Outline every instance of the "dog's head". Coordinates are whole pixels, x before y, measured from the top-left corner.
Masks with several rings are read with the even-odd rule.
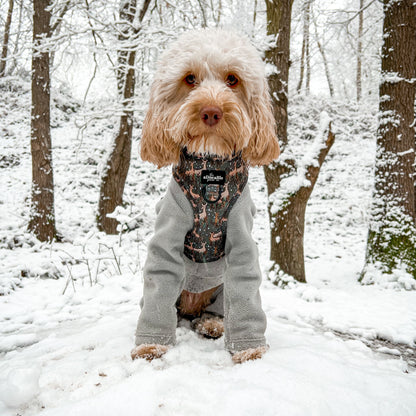
[[[221,156],[230,156],[234,152],[243,151],[243,157],[253,165],[266,165],[279,156],[279,147],[275,131],[275,121],[273,116],[263,62],[256,50],[245,38],[226,30],[205,30],[188,32],[180,37],[162,56],[151,90],[149,108],[144,122],[141,143],[141,158],[160,167],[178,163],[181,148],[187,147],[188,151],[198,153],[209,153]]]

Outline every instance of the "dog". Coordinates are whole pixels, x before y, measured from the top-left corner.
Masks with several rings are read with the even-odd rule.
[[[179,320],[188,319],[196,332],[208,338],[219,338],[224,334],[226,349],[230,352],[235,363],[261,358],[268,348],[265,338],[266,318],[262,309],[259,288],[262,279],[258,259],[257,246],[251,236],[255,208],[247,185],[249,166],[267,165],[278,157],[280,151],[264,65],[258,52],[244,36],[220,29],[203,29],[182,34],[162,56],[151,88],[149,106],[143,125],[141,143],[141,158],[160,167],[172,165],[172,176],[166,195],[156,206],[157,216],[154,235],[150,241],[144,271],[144,288],[135,340],[136,346],[131,352],[132,359],[141,358],[151,360],[162,357],[176,341],[175,332]]]

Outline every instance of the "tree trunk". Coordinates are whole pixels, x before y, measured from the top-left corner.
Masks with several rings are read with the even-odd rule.
[[[358,25],[357,48],[357,58],[356,81],[356,97],[358,103],[361,100],[362,90],[362,48],[363,26],[363,14],[364,0],[359,0],[359,16]]]
[[[317,180],[322,165],[334,141],[335,137],[331,130],[330,123],[323,132],[323,136],[315,138],[324,144],[314,159],[318,163],[312,163],[307,167],[304,177],[309,182],[309,186],[302,186],[295,192],[286,193],[275,190],[276,194],[270,196],[269,214],[272,213],[273,220],[271,230],[271,259],[274,263],[271,270],[271,277],[275,284],[284,284],[284,280],[278,275],[280,270],[286,274],[293,277],[300,282],[306,282],[303,242],[304,238],[305,210],[309,199]],[[286,159],[281,162],[277,161],[275,171],[279,178],[280,185],[284,188],[284,181],[295,174],[298,175],[296,165],[296,161],[292,159]],[[273,202],[274,199],[279,199],[278,203]]]
[[[217,10],[216,9],[213,4],[212,0],[211,1],[211,8],[213,19],[215,23],[216,27],[219,27],[221,19],[222,13],[222,2],[223,1],[219,0]]]
[[[301,51],[300,68],[300,72],[299,79],[297,87],[297,93],[300,94],[302,87],[304,77],[305,67],[305,53],[306,45],[305,32],[304,34],[305,29],[305,25],[304,23],[303,34],[302,47]],[[303,8],[305,4],[306,3],[303,3]]]
[[[275,36],[275,43],[265,53],[265,57],[266,61],[276,67],[277,71],[273,72],[268,79],[269,87],[272,97],[273,109],[277,127],[277,133],[282,151],[287,143],[287,124],[288,118],[287,114],[288,94],[289,63],[290,56],[289,52],[290,40],[291,15],[293,0],[266,0],[267,16],[267,34]]]
[[[334,95],[334,89],[330,74],[328,62],[324,48],[319,39],[319,37],[316,22],[314,18],[313,23],[314,23],[314,27],[315,39],[324,64],[325,73],[327,81],[330,94],[331,97],[335,96]]]
[[[297,92],[300,93],[302,88],[303,80],[305,76],[305,66],[306,68],[306,92],[308,95],[310,88],[310,45],[309,38],[310,16],[311,0],[304,0],[302,5],[303,15],[303,36],[301,56],[300,69],[300,76],[299,81],[297,87]]]
[[[2,53],[0,61],[0,77],[4,77],[6,68],[6,64],[8,52],[9,39],[12,16],[13,12],[14,0],[9,0],[8,14],[7,15],[4,32],[3,42],[2,49]]]
[[[123,114],[120,119],[119,131],[102,177],[100,192],[97,223],[98,229],[109,234],[116,234],[117,230],[118,220],[106,216],[114,211],[116,207],[122,204],[124,188],[130,163],[132,137],[133,119],[133,112],[131,108],[131,102],[134,95],[135,83],[135,61],[136,53],[135,48],[128,44],[120,49],[118,55],[118,64],[117,75],[118,87],[123,99],[122,103],[124,108]],[[133,25],[136,12],[136,0],[124,1],[120,10],[120,20],[126,22],[126,26],[119,38],[121,45],[131,42],[131,38],[139,32],[140,28],[133,29]],[[151,0],[145,0],[139,15],[139,22],[142,22]]]
[[[277,276],[279,269],[301,282],[305,282],[303,243],[305,210],[308,200],[318,176],[320,168],[334,140],[334,136],[328,130],[328,136],[313,162],[307,167],[304,173],[306,179],[310,180],[310,187],[301,186],[297,192],[285,194],[283,198],[283,204],[277,204],[275,198],[284,180],[289,176],[297,173],[296,161],[283,156],[288,143],[287,132],[287,121],[289,58],[290,31],[292,0],[275,0],[266,2],[268,35],[274,35],[276,40],[275,45],[266,52],[266,61],[275,66],[276,70],[269,77],[269,85],[272,96],[273,109],[277,125],[277,131],[283,154],[279,160],[264,168],[269,199],[268,211],[271,229],[271,247],[270,258],[272,262],[271,273],[276,275],[275,283],[279,284]]]
[[[305,88],[306,90],[306,94],[309,95],[310,91],[310,80],[311,76],[310,61],[310,20],[311,4],[312,0],[306,0],[305,9],[306,7],[305,14],[305,24],[304,35],[306,38],[305,60],[306,62],[306,84]]]
[[[16,6],[18,7],[18,15],[17,26],[16,31],[15,29],[16,34],[14,42],[14,48],[12,54],[12,58],[11,67],[9,67],[9,73],[13,73],[14,69],[17,67],[18,63],[17,58],[16,58],[19,52],[19,47],[21,34],[22,32],[21,27],[22,29],[23,13],[23,7],[24,9],[22,2],[17,2]]]
[[[198,0],[198,2],[201,12],[202,19],[202,23],[201,24],[202,28],[206,28],[207,27],[207,23],[205,7],[205,3],[202,3],[201,0]]]
[[[390,273],[399,268],[404,269],[416,279],[416,252],[415,165],[415,115],[414,110],[416,81],[416,5],[413,0],[384,0],[383,40],[381,69],[382,75],[379,91],[380,100],[379,107],[380,112],[377,136],[376,168],[375,173],[375,188],[371,213],[367,246],[366,263],[360,280],[366,283],[371,282],[371,277],[366,276],[370,263],[383,272]]]
[[[49,52],[41,49],[43,38],[50,36],[50,23],[51,15],[49,9],[49,0],[34,0],[33,5],[34,10],[33,19],[33,43],[32,66],[32,88],[31,132],[32,176],[32,187],[31,216],[28,227],[29,231],[33,232],[40,241],[52,241],[56,236],[54,206],[54,188],[52,158],[52,148],[50,126],[50,84],[49,61]]]
[[[266,61],[277,68],[269,77],[268,81],[272,99],[273,111],[277,127],[277,132],[282,152],[283,152],[288,143],[287,133],[288,113],[287,115],[288,97],[288,84],[289,72],[291,15],[293,0],[276,0],[270,1],[266,0],[267,20],[267,34],[275,36],[275,44],[266,51],[265,56]],[[282,173],[276,162],[268,166],[264,166],[264,171],[267,185],[268,195],[272,195],[279,186]],[[270,258],[274,264],[278,264],[279,256],[276,244],[276,238],[278,231],[279,224],[276,223],[275,214],[271,211],[271,207],[269,202],[268,210],[271,229],[271,249]]]

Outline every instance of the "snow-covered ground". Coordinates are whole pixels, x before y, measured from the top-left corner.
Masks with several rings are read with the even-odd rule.
[[[412,416],[416,414],[416,291],[408,291],[393,278],[381,285],[363,286],[356,282],[364,261],[367,211],[371,196],[374,142],[368,131],[372,128],[367,109],[355,109],[337,104],[331,107],[337,139],[324,166],[307,210],[305,244],[307,283],[282,290],[267,280],[269,242],[265,182],[261,169],[252,169],[250,180],[252,194],[258,209],[254,232],[265,277],[261,290],[264,308],[268,318],[267,338],[271,348],[263,359],[234,366],[221,340],[205,340],[184,327],[177,329],[178,344],[161,359],[151,362],[130,360],[142,288],[142,268],[155,217],[154,206],[165,190],[170,174],[169,169],[158,170],[139,160],[136,141],[125,196],[127,204],[124,213],[136,218],[137,228],[119,237],[99,234],[94,226],[100,171],[108,147],[117,127],[117,119],[102,120],[91,124],[81,137],[74,125],[74,115],[55,110],[53,131],[57,227],[67,241],[51,245],[41,244],[25,233],[30,192],[29,126],[22,121],[28,117],[28,94],[20,91],[7,93],[8,106],[1,105],[0,216],[0,409],[0,415],[144,415],[200,416],[205,415],[290,416],[361,415]],[[292,132],[308,129],[308,120],[316,117],[305,104],[305,113],[292,124]]]

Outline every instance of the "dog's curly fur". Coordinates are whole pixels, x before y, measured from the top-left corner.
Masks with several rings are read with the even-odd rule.
[[[219,288],[215,287],[211,289],[200,293],[194,293],[184,290],[182,292],[178,308],[179,313],[183,316],[200,316],[206,307],[209,306],[211,298],[213,293]]]
[[[135,347],[131,352],[131,357],[133,360],[137,358],[142,358],[151,361],[156,358],[159,358],[167,352],[169,348],[168,346],[156,344],[143,344]]]
[[[252,166],[268,164],[277,158],[280,150],[276,136],[274,118],[263,63],[257,51],[245,37],[227,31],[207,29],[183,34],[162,57],[151,90],[149,108],[144,121],[141,142],[141,156],[143,160],[148,161],[160,167],[178,163],[182,148],[186,147],[189,152],[229,156],[241,150],[244,159]],[[132,351],[132,359],[139,357],[149,359],[158,358],[166,352],[168,347],[161,345],[140,345]],[[214,321],[201,321],[196,330],[202,334],[221,335],[224,329],[223,324],[218,319]],[[266,350],[265,346],[234,353],[233,361],[237,363],[262,357]],[[201,115],[204,109],[214,109],[216,119],[212,124],[206,123]]]
[[[236,151],[243,150],[243,157],[252,165],[267,165],[279,156],[279,147],[275,131],[275,123],[266,79],[264,75],[264,66],[258,53],[248,40],[236,34],[220,30],[203,30],[196,32],[189,32],[180,37],[163,56],[152,86],[148,111],[144,122],[141,143],[141,156],[143,160],[149,161],[160,167],[178,163],[181,148],[185,146],[192,152],[209,153],[226,156]],[[200,114],[201,107],[218,106],[223,112],[222,121],[213,127],[208,126],[201,121]],[[190,85],[186,78],[190,75],[194,76],[196,82]],[[234,86],[229,84],[230,75],[238,80]]]
[[[222,318],[218,317],[207,317],[196,322],[193,326],[194,330],[201,335],[205,337],[214,339],[219,338],[223,335],[224,331],[224,323]]]

